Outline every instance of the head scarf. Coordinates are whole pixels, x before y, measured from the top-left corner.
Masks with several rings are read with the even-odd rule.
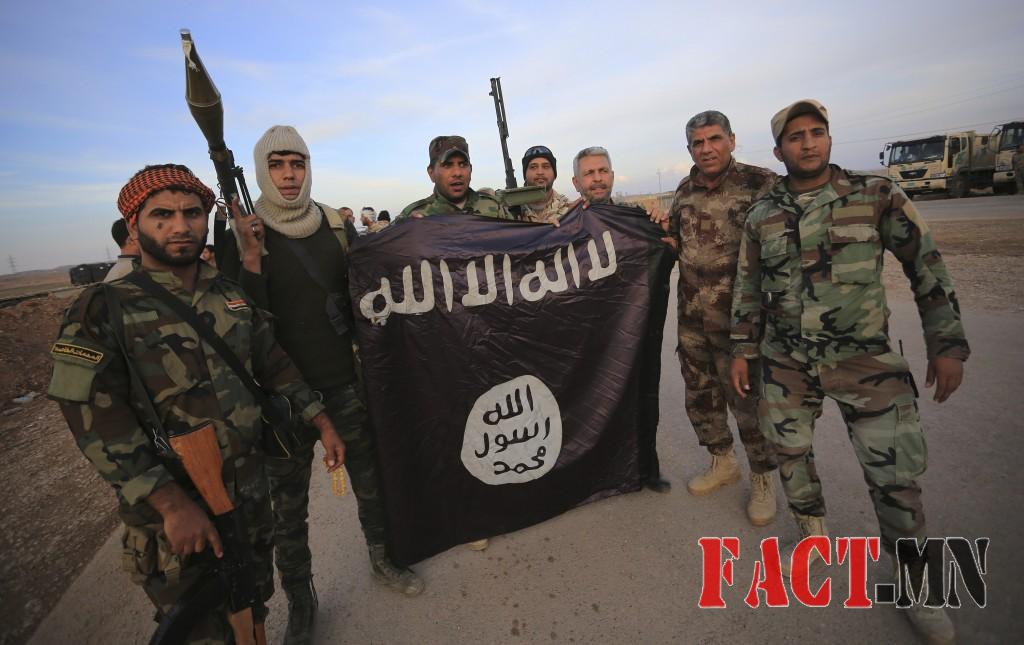
[[[316,232],[320,226],[322,218],[320,210],[310,198],[311,186],[310,156],[307,145],[294,127],[277,125],[270,128],[257,143],[254,149],[254,160],[257,182],[262,193],[255,205],[255,210],[266,226],[290,238],[304,238]],[[268,158],[273,152],[284,153],[288,152],[302,155],[306,161],[306,171],[299,195],[294,199],[285,199],[274,184],[269,172]]]
[[[154,194],[164,190],[170,190],[195,194],[200,198],[204,210],[208,213],[214,207],[215,197],[213,191],[204,184],[185,166],[173,164],[148,166],[134,175],[120,191],[117,203],[118,208],[124,218],[130,221],[136,217],[146,200]]]

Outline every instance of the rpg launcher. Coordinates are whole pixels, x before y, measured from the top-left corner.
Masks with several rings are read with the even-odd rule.
[[[232,151],[225,145],[223,122],[224,113],[220,94],[199,56],[189,30],[183,28],[180,32],[185,62],[185,98],[190,111],[208,144],[210,157],[215,168],[219,190],[225,205],[229,205],[235,197],[239,197],[240,207],[246,214],[253,213],[253,204],[243,176],[243,169],[235,163]],[[217,261],[221,261],[226,225],[226,220],[218,218],[214,223],[214,244]]]
[[[500,142],[504,161],[506,189],[496,191],[499,198],[513,213],[517,218],[521,216],[521,205],[545,200],[546,190],[540,186],[525,186],[521,188],[517,188],[514,169],[508,150],[507,141],[509,134],[500,77],[490,78],[491,90],[488,94],[493,97],[495,108]]]

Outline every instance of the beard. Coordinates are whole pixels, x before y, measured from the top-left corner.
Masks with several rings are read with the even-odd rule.
[[[542,178],[538,178],[528,183],[528,185],[533,186],[539,186],[544,187],[545,191],[549,192],[553,189],[554,178],[550,182],[546,181],[545,182]]]
[[[587,202],[594,204],[606,204],[611,202],[611,192],[610,187],[603,186],[593,186],[584,193]],[[594,197],[595,188],[605,191],[604,195],[600,197]]]
[[[205,247],[203,243],[206,240],[199,240],[191,236],[187,239],[194,244],[194,248],[189,252],[173,255],[166,250],[166,245],[163,246],[153,238],[138,230],[138,237],[139,246],[144,253],[152,257],[160,263],[169,266],[187,266],[196,263]]]

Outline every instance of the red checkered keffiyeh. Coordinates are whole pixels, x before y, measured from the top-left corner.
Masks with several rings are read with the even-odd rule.
[[[216,199],[213,191],[192,174],[186,167],[158,166],[139,171],[121,190],[117,202],[118,209],[127,220],[134,218],[145,201],[154,193],[169,189],[193,193],[198,195],[207,214],[213,207]]]

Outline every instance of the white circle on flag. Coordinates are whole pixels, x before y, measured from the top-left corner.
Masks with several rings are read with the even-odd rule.
[[[475,477],[488,485],[498,485],[528,482],[539,478],[551,470],[558,458],[562,445],[562,424],[559,406],[552,392],[542,381],[531,375],[523,375],[493,387],[478,398],[467,418],[461,456],[464,466]]]

